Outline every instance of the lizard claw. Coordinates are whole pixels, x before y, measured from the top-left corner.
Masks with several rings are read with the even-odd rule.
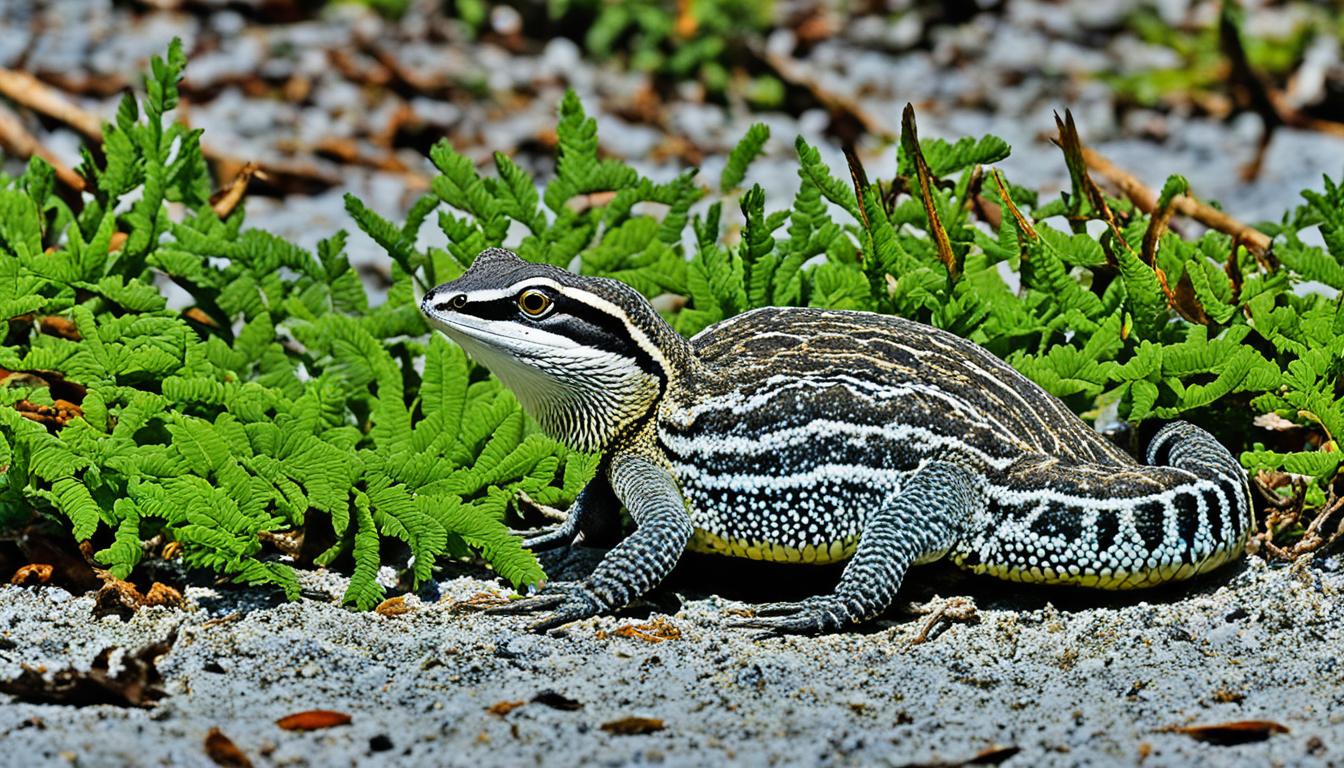
[[[535,552],[549,550],[571,545],[577,534],[573,526],[565,523],[554,526],[524,531],[517,531],[519,535],[527,536],[522,543],[523,547]]]
[[[762,629],[766,631],[757,635],[756,640],[791,634],[811,635],[836,631],[857,621],[843,602],[835,596],[809,598],[801,602],[768,604],[757,611],[757,618],[732,623],[728,626],[736,628]]]
[[[796,602],[786,601],[760,604],[752,609],[753,617],[765,617],[786,615],[798,613],[822,598],[815,596]]]
[[[588,587],[579,582],[562,582],[549,585],[539,594],[514,601],[506,605],[490,609],[485,613],[505,615],[518,615],[550,610],[552,612],[529,625],[529,630],[535,632],[546,632],[572,622],[598,615],[606,610],[606,606]]]
[[[548,519],[562,523],[568,520],[570,513],[541,503],[534,500],[525,492],[519,491],[517,498],[520,503],[529,507]]]

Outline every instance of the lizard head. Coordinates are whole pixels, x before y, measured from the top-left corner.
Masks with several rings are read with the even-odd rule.
[[[420,307],[430,322],[496,375],[516,396],[527,412],[553,437],[578,450],[603,450],[614,438],[653,409],[690,354],[688,345],[637,291],[616,280],[578,275],[553,266],[531,263],[504,249],[484,250],[462,276],[427,292]]]

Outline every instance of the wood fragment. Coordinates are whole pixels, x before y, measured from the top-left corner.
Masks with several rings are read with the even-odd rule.
[[[449,613],[460,613],[482,611],[509,604],[511,601],[506,596],[484,592],[480,592],[464,600],[454,602],[449,608]]]
[[[973,600],[966,597],[953,597],[944,599],[936,597],[927,604],[911,606],[913,612],[925,614],[927,616],[915,638],[911,639],[911,645],[923,644],[933,637],[935,629],[945,623],[974,623],[979,621],[978,609]]]
[[[95,114],[75,104],[67,95],[23,72],[0,68],[0,95],[73,128],[94,145],[102,142],[102,120]],[[255,174],[257,178],[272,184],[310,191],[329,188],[342,182],[339,175],[309,163],[299,162],[269,161],[258,165],[265,175]],[[236,177],[250,162],[222,152],[210,145],[202,143],[201,150],[203,157],[214,165],[217,174],[222,177]],[[34,151],[24,155],[38,154]],[[0,129],[4,120],[0,119]]]
[[[562,711],[576,711],[583,708],[583,703],[550,689],[537,693],[530,702],[539,704]]]
[[[41,332],[60,337],[69,340],[78,341],[82,338],[75,323],[71,320],[60,316],[52,315],[44,315],[35,318]]]
[[[1021,748],[1014,746],[1001,746],[992,744],[969,757],[957,760],[911,763],[904,764],[901,768],[963,768],[967,766],[988,765],[999,765],[1021,752]]]
[[[116,671],[112,671],[111,658],[117,648],[107,647],[98,652],[87,671],[68,667],[49,676],[41,669],[23,665],[18,676],[0,682],[0,692],[30,703],[84,706],[103,704],[126,707],[151,707],[165,695],[162,678],[156,667],[157,659],[169,651],[176,640],[176,630],[166,638],[135,649],[128,649],[120,655]]]
[[[112,614],[129,615],[142,608],[158,606],[181,609],[186,607],[185,601],[179,590],[159,582],[154,582],[146,593],[142,594],[136,585],[128,581],[117,578],[107,571],[95,568],[95,573],[103,582],[95,596],[94,616]]]

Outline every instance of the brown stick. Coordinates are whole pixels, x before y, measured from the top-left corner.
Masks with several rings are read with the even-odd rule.
[[[84,179],[67,166],[26,129],[17,115],[5,105],[0,104],[0,147],[10,154],[17,157],[40,157],[52,167],[58,180],[63,184],[76,192],[81,192],[86,188]]]
[[[804,88],[824,107],[833,113],[850,117],[869,135],[884,139],[893,139],[897,136],[896,132],[859,105],[857,101],[847,95],[827,91],[807,69],[805,65],[792,58],[766,50],[758,50],[757,55],[783,80],[790,84]]]
[[[102,143],[101,118],[71,101],[66,95],[26,73],[0,67],[0,95],[17,103],[72,127],[92,143]],[[259,167],[273,180],[289,178],[310,186],[331,187],[341,182],[339,176],[306,163],[268,162]],[[205,158],[216,166],[217,173],[222,177],[234,177],[250,163],[220,151],[203,143],[200,150]]]
[[[97,116],[71,102],[67,97],[26,72],[0,68],[0,95],[70,126],[91,141],[100,142],[102,138],[101,121]]]
[[[1210,228],[1227,234],[1237,239],[1249,250],[1258,255],[1265,255],[1271,248],[1271,237],[1223,212],[1187,195],[1179,195],[1173,199],[1172,206],[1175,212],[1192,219]],[[1083,147],[1083,155],[1087,165],[1113,184],[1141,211],[1151,215],[1157,208],[1156,196],[1135,177],[1092,149]]]

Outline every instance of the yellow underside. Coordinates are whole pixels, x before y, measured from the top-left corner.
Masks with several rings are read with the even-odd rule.
[[[1146,588],[1169,582],[1183,580],[1212,570],[1234,559],[1239,549],[1219,551],[1211,557],[1195,564],[1174,564],[1137,572],[1118,572],[1104,571],[1073,574],[1068,572],[1036,567],[1030,568],[1017,568],[984,564],[973,566],[961,566],[974,573],[1016,582],[1075,586],[1105,590],[1124,590]]]
[[[855,552],[858,542],[858,537],[847,540],[799,548],[766,542],[722,537],[696,528],[687,547],[691,551],[773,562],[809,564],[825,564],[839,562],[847,559]]]
[[[1076,574],[1052,569],[1007,567],[984,564],[970,567],[958,565],[972,572],[1015,582],[1076,586],[1106,590],[1123,590],[1145,588],[1168,582],[1183,580],[1212,570],[1235,558],[1241,548],[1221,550],[1209,558],[1196,564],[1168,565],[1149,570],[1136,572],[1088,572]],[[844,561],[854,554],[859,538],[799,548],[767,542],[724,537],[696,528],[687,547],[691,551],[771,562],[805,564],[826,564]]]

